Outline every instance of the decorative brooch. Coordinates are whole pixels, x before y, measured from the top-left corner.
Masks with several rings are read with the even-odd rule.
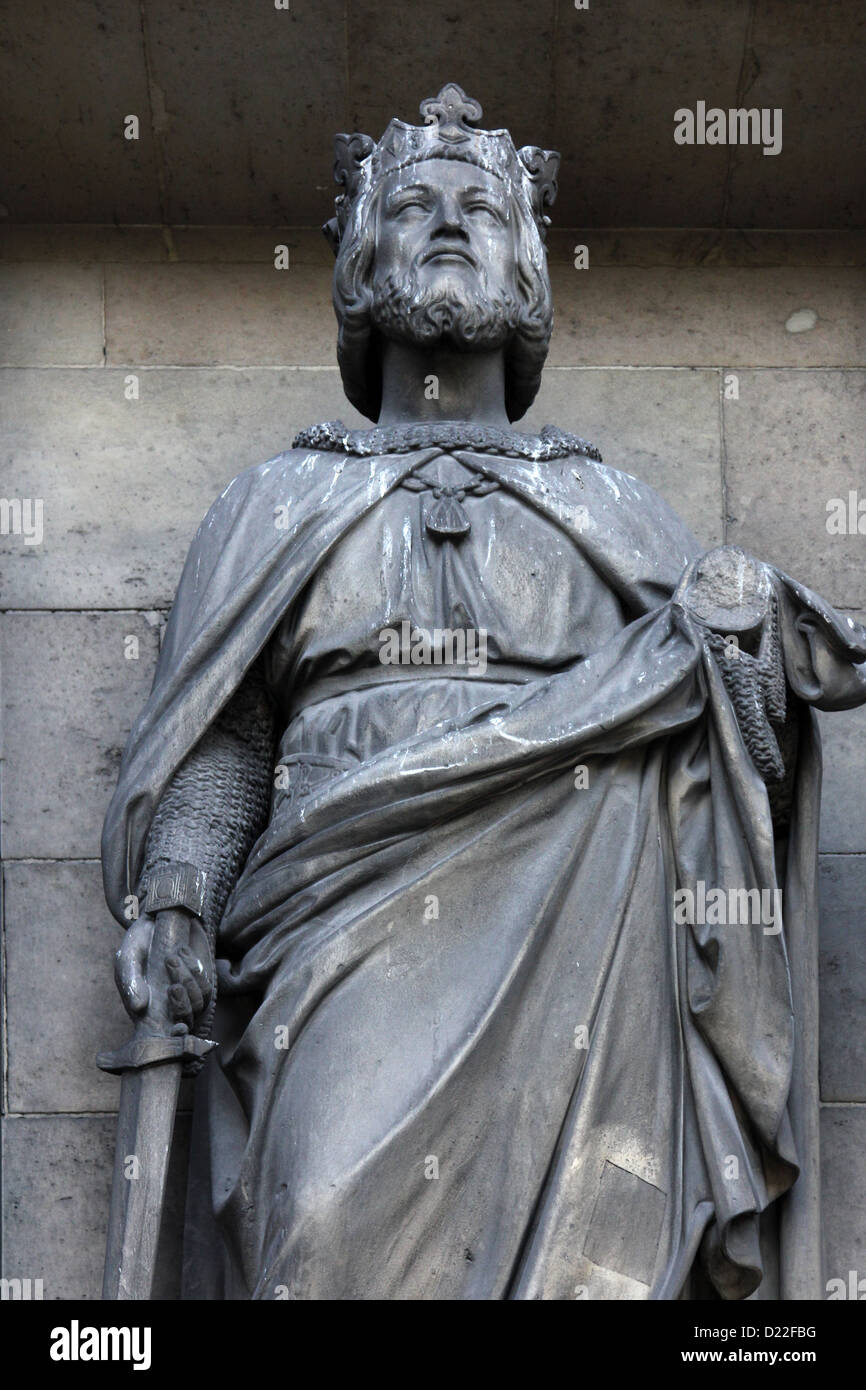
[[[499,485],[494,480],[480,477],[471,482],[454,485],[445,485],[419,472],[410,474],[402,481],[402,487],[415,492],[432,491],[434,504],[425,516],[425,526],[428,533],[437,540],[459,541],[467,535],[471,528],[471,522],[462,504],[467,494],[483,496],[497,489]]]

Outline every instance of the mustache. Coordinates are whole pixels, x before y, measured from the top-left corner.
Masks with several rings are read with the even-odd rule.
[[[474,254],[461,244],[444,242],[439,244],[435,244],[423,252],[415,263],[420,266],[439,256],[458,256],[466,261],[476,271],[480,269],[478,261]]]
[[[384,335],[425,347],[448,338],[457,346],[472,349],[491,349],[503,346],[521,323],[521,307],[516,296],[506,292],[490,294],[483,283],[477,289],[461,292],[419,287],[417,277],[412,273],[399,279],[391,273],[379,281],[374,279],[370,311],[373,324]]]

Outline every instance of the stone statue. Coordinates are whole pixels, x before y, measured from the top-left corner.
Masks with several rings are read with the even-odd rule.
[[[812,708],[848,708],[866,699],[866,630],[775,569],[730,546],[706,554],[652,488],[606,466],[590,443],[549,426],[533,437],[512,428],[536,396],[553,320],[544,244],[559,156],[480,127],[481,107],[452,84],[422,104],[422,126],[392,120],[383,137],[337,136],[334,299],[345,394],[376,427],[317,424],[290,449],[231,481],[201,524],[182,574],[149,701],[131,733],[102,841],[107,902],[128,931],[117,958],[117,983],[137,1026],[135,1046],[114,1064],[128,1078],[200,1068],[187,1212],[186,1297],[272,1299],[651,1299],[821,1296],[816,1120],[816,870],[820,759]],[[128,1091],[142,1142],[155,1132],[141,1093]]]

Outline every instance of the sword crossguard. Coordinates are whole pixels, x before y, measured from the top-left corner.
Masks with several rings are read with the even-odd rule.
[[[149,1035],[135,1035],[118,1050],[98,1054],[96,1061],[99,1068],[107,1072],[119,1074],[127,1071],[205,1056],[217,1046],[216,1042],[189,1034],[171,1036]]]

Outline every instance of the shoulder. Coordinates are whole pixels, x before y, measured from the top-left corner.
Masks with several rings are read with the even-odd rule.
[[[569,456],[545,465],[545,472],[553,488],[573,508],[585,535],[595,534],[609,545],[617,537],[617,544],[637,553],[680,568],[702,551],[702,547],[672,505],[648,482],[576,451]]]
[[[656,513],[666,519],[676,515],[670,505],[652,485],[624,471],[604,463],[581,450],[576,450],[567,456],[545,464],[545,471],[577,500],[584,494],[584,500],[592,498],[601,500],[607,505],[639,508]]]
[[[202,523],[202,527],[229,523],[252,507],[258,510],[265,506],[287,505],[298,500],[324,479],[331,480],[336,470],[341,472],[346,456],[325,453],[310,449],[292,447],[264,461],[245,468],[232,479],[213,502]]]

